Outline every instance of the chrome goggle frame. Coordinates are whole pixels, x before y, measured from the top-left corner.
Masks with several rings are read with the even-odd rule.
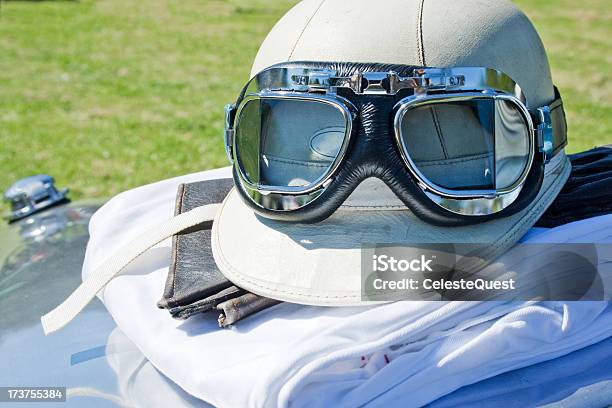
[[[429,96],[415,95],[404,98],[397,104],[394,122],[394,127],[396,142],[400,147],[399,151],[408,169],[426,195],[439,206],[454,213],[466,215],[489,215],[505,208],[516,200],[527,177],[535,156],[534,137],[530,137],[528,146],[529,156],[522,173],[513,184],[505,188],[490,190],[463,190],[459,192],[439,186],[426,178],[407,152],[401,133],[401,124],[404,116],[411,109],[421,106],[436,103],[467,101],[478,99],[489,98],[493,100],[504,100],[512,102],[519,110],[528,128],[528,135],[535,135],[535,130],[531,116],[522,101],[512,95],[504,93],[485,92],[464,92],[457,94],[427,95]]]
[[[236,168],[239,182],[254,204],[269,211],[289,211],[301,208],[318,198],[331,182],[346,155],[351,135],[355,109],[351,102],[337,94],[338,88],[347,88],[357,95],[394,95],[404,89],[413,89],[413,94],[399,101],[394,112],[395,139],[402,158],[408,170],[426,196],[440,207],[453,213],[470,216],[488,215],[501,211],[516,200],[528,175],[537,151],[543,155],[544,163],[553,156],[552,126],[549,106],[538,107],[533,113],[538,122],[535,126],[522,90],[511,78],[502,72],[493,69],[476,67],[430,68],[415,69],[412,76],[401,76],[395,72],[361,72],[351,76],[339,76],[337,71],[329,69],[272,67],[261,72],[252,79],[243,90],[239,103],[226,106],[225,145],[228,158]],[[428,180],[419,170],[408,154],[401,137],[400,125],[404,115],[412,108],[426,104],[455,101],[464,101],[485,98],[508,100],[519,109],[528,128],[529,140],[529,157],[522,174],[511,186],[501,189],[461,191],[446,189]],[[245,105],[252,100],[272,98],[311,100],[326,103],[340,110],[346,121],[346,132],[341,150],[328,170],[319,178],[306,186],[294,187],[258,185],[251,182],[240,167],[235,149],[235,123]]]
[[[338,155],[325,173],[314,181],[303,187],[287,186],[269,186],[252,183],[244,173],[240,165],[236,164],[236,168],[242,185],[254,202],[264,208],[284,211],[299,208],[309,203],[319,196],[331,180],[332,175],[337,169],[345,156],[351,138],[354,116],[351,110],[356,111],[351,102],[337,95],[333,96],[321,94],[287,91],[275,91],[263,90],[255,94],[246,95],[236,111],[235,117],[239,118],[242,110],[248,102],[254,100],[277,99],[309,100],[326,103],[340,111],[345,121],[345,133],[343,143]],[[226,142],[226,150],[231,163],[238,163],[235,149],[228,150],[228,146]]]

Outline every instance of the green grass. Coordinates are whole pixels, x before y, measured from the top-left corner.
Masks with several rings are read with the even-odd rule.
[[[247,78],[258,46],[274,23],[295,1],[248,1],[158,0],[152,1],[84,0],[45,2],[2,2],[0,16],[0,190],[4,190],[14,179],[41,172],[55,176],[59,185],[72,187],[73,197],[107,197],[129,188],[157,180],[226,164],[221,140],[223,105],[234,98]],[[607,0],[576,1],[564,0],[531,1],[519,0],[519,4],[533,20],[542,35],[550,57],[555,81],[560,87],[566,103],[570,128],[570,152],[611,142],[611,13]]]
[[[517,0],[513,1],[530,17],[542,38],[548,54],[554,81],[561,91],[567,116],[569,145],[568,151],[573,152],[584,150],[597,145],[612,144],[612,8],[609,0],[592,0],[577,2],[573,0]]]
[[[0,20],[0,189],[4,189],[12,180],[34,173],[45,172],[55,176],[60,186],[70,186],[74,197],[106,197],[140,184],[226,164],[222,143],[223,106],[235,98],[247,78],[258,46],[274,23],[295,1],[256,2],[183,0],[179,1],[155,1],[86,0],[78,2],[3,2]]]

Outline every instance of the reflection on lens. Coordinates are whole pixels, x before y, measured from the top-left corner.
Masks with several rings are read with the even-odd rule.
[[[316,100],[267,98],[250,100],[242,108],[237,119],[236,130],[236,155],[240,168],[249,181],[260,186],[301,187],[314,183],[326,174],[339,154],[346,136],[347,122],[340,107]]]
[[[495,144],[496,188],[500,189],[509,187],[519,178],[523,171],[527,162],[529,154],[529,130],[521,114],[516,106],[512,102],[505,100],[496,100],[495,125]]]
[[[406,153],[410,158],[419,172],[429,181],[443,188],[454,190],[492,190],[510,187],[521,177],[529,158],[529,128],[519,109],[513,102],[500,99],[480,98],[460,101],[433,102],[408,109],[400,124],[401,140]]]

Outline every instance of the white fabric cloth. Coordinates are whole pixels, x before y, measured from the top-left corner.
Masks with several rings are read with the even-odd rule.
[[[165,240],[133,263],[101,292],[102,300],[120,328],[156,367],[189,393],[216,406],[321,406],[418,406],[432,401],[458,388],[509,370],[558,357],[612,336],[612,308],[605,302],[399,302],[379,306],[334,308],[281,304],[247,319],[232,329],[219,329],[214,315],[200,315],[185,321],[173,320],[167,311],[158,309],[155,304],[162,294],[170,260],[171,240]],[[96,213],[90,223],[90,238],[83,270],[83,277],[152,223],[172,217],[178,183],[230,176],[229,168],[180,177],[141,187],[118,195]],[[541,242],[612,242],[612,219],[612,214],[537,233],[532,239]]]
[[[433,402],[427,408],[490,407],[519,408],[529,407],[564,408],[599,408],[612,406],[612,337],[598,343],[558,358],[505,373],[483,381],[462,388]]]

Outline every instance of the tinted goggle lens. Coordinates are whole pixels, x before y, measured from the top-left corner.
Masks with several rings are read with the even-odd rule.
[[[412,167],[427,184],[433,184],[444,189],[460,192],[468,190],[501,190],[511,188],[524,174],[530,158],[530,129],[524,115],[516,103],[510,100],[487,98],[472,98],[467,100],[430,101],[408,105],[399,114],[399,123],[396,124],[401,146]]]
[[[240,170],[249,182],[257,186],[290,187],[308,187],[324,177],[331,169],[342,149],[349,130],[349,119],[339,105],[315,99],[285,98],[253,98],[244,103],[237,114],[235,143],[236,157]]]
[[[407,103],[397,111],[396,130],[400,146],[408,163],[425,184],[460,195],[475,191],[499,191],[513,188],[526,173],[530,158],[530,127],[524,112],[514,100],[490,97],[437,98]],[[349,113],[341,104],[324,99],[292,97],[253,97],[242,103],[238,111],[235,126],[235,153],[238,166],[245,179],[253,185],[297,191],[308,188],[325,178],[339,159],[351,130]]]

